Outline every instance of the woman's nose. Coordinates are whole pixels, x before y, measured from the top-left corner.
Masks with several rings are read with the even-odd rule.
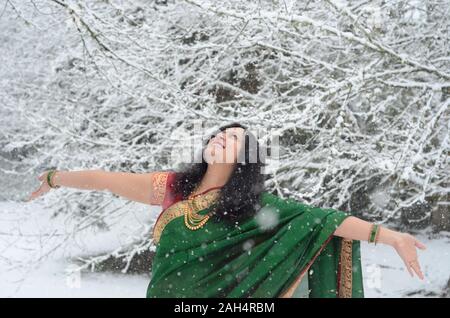
[[[216,139],[220,140],[221,139],[225,144],[226,140],[225,137],[223,135],[219,135],[215,137],[217,138]]]

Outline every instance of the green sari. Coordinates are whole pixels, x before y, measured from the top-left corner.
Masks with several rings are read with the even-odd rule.
[[[332,235],[337,227],[351,214],[335,209],[314,207],[292,199],[284,199],[267,192],[262,192],[258,214],[236,227],[209,219],[204,226],[196,230],[189,229],[185,224],[184,212],[189,200],[180,200],[168,206],[160,215],[154,228],[153,237],[157,248],[153,259],[151,280],[148,286],[146,296],[150,298],[202,298],[217,297],[221,298],[264,297],[322,297],[333,298],[364,297],[360,251],[360,242]],[[213,205],[214,191],[209,190],[199,196],[201,204],[197,203],[199,215],[206,215]]]

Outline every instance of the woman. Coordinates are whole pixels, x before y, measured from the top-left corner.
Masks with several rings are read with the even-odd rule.
[[[394,247],[404,262],[412,277],[414,271],[420,278],[424,278],[418,261],[416,248],[425,249],[425,245],[409,234],[397,232],[365,221],[339,210],[311,206],[292,199],[283,199],[264,190],[263,163],[256,138],[243,125],[233,123],[222,127],[209,138],[202,149],[200,163],[193,163],[181,172],[171,171],[160,171],[142,174],[96,171],[57,171],[51,175],[47,171],[38,178],[43,181],[40,188],[31,195],[30,200],[46,192],[52,187],[66,186],[84,189],[107,190],[135,201],[164,207],[153,228],[153,240],[157,247],[152,266],[152,277],[147,290],[147,297],[364,297],[359,241],[380,242]]]

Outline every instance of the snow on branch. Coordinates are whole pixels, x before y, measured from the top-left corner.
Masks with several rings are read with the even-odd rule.
[[[180,0],[164,1],[110,1],[52,0],[27,2],[8,0],[1,16],[0,116],[1,173],[15,185],[2,192],[19,197],[31,188],[15,181],[30,178],[50,167],[69,170],[90,169],[143,172],[174,168],[169,158],[172,149],[180,142],[170,136],[179,129],[190,129],[193,120],[202,120],[206,127],[219,126],[228,121],[237,121],[280,137],[280,160],[267,182],[267,188],[312,204],[346,210],[380,222],[396,222],[413,228],[427,225],[449,205],[439,204],[448,201],[449,175],[448,156],[450,76],[448,1],[436,0],[406,2],[402,1],[233,1]],[[65,199],[59,203],[48,204],[48,208],[58,214],[73,213],[81,228],[103,224],[102,218],[121,214],[128,206],[112,211],[102,207],[112,199],[104,194],[83,194],[65,189]],[[85,268],[106,260],[111,255],[126,259],[126,270],[135,255],[150,247],[150,233],[143,231],[133,244],[91,258],[83,263]],[[92,205],[80,203],[82,197]]]

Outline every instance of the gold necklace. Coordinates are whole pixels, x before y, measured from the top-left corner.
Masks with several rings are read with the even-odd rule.
[[[197,195],[189,195],[187,199],[187,204],[183,206],[184,212],[184,220],[186,227],[192,230],[196,230],[204,226],[210,217],[209,214],[203,216],[196,212],[203,210],[208,206],[218,197],[220,190],[218,189],[214,189],[209,191],[205,194]]]

